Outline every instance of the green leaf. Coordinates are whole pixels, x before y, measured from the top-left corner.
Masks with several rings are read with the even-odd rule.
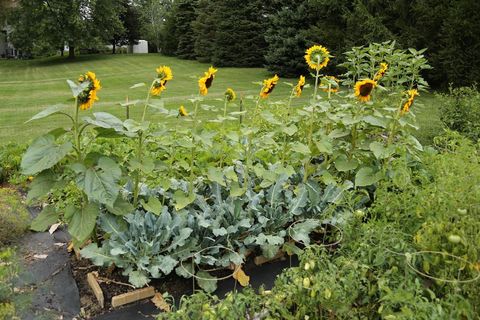
[[[302,213],[303,212],[303,208],[306,206],[308,198],[308,193],[307,188],[303,185],[302,185],[296,197],[289,205],[289,213],[293,215],[298,215]]]
[[[178,263],[178,261],[172,258],[172,257],[168,255],[166,256],[162,256],[160,260],[159,258],[159,265],[158,265],[161,271],[166,275],[170,274]]]
[[[55,137],[49,134],[36,138],[27,150],[22,159],[21,166],[23,175],[33,175],[50,168],[59,162],[71,151],[73,147],[71,143],[67,142],[61,145],[55,144]]]
[[[51,190],[55,184],[55,176],[51,170],[43,171],[35,177],[30,185],[30,189],[27,196],[27,202],[31,201],[47,194]]]
[[[105,112],[96,112],[92,115],[94,115],[94,119],[88,118],[89,117],[84,118],[84,121],[95,126],[102,128],[109,129],[113,129],[117,132],[124,132],[123,123],[120,119],[109,113]]]
[[[194,267],[192,263],[183,261],[184,262],[175,269],[176,274],[187,279],[192,277],[192,274],[194,274]]]
[[[176,190],[173,198],[175,202],[175,208],[177,211],[182,209],[193,202],[196,198],[196,194],[192,192],[187,195],[182,191],[180,190]]]
[[[246,188],[240,186],[238,182],[233,182],[230,187],[230,196],[234,197],[238,197],[243,195],[246,191]]]
[[[58,104],[56,105],[50,106],[44,110],[38,113],[24,123],[28,123],[34,120],[36,120],[41,119],[60,112],[62,110],[66,108],[66,106],[62,104]]]
[[[385,120],[381,118],[370,115],[366,115],[368,116],[363,117],[363,121],[374,126],[385,128],[387,127],[387,124]]]
[[[208,170],[207,176],[210,181],[215,182],[225,187],[226,185],[223,173],[219,168],[213,167],[209,167]]]
[[[34,231],[41,232],[46,231],[51,225],[56,223],[57,222],[59,218],[59,214],[56,210],[52,205],[49,205],[44,208],[43,209],[40,213],[31,223],[30,229]]]
[[[332,143],[328,137],[324,136],[322,136],[320,140],[315,141],[315,143],[320,153],[332,154],[333,152],[333,148]]]
[[[100,157],[96,166],[88,168],[82,167],[82,164],[75,164],[74,169],[79,174],[76,181],[80,188],[85,191],[89,199],[106,205],[112,207],[117,198],[119,191],[119,187],[117,183],[121,175],[121,170],[117,163],[111,159],[106,157]]]
[[[82,243],[88,239],[94,228],[96,223],[96,219],[99,213],[99,208],[98,204],[94,203],[88,203],[86,206],[80,209],[75,209],[69,223],[69,232],[72,236],[78,243]]]
[[[119,216],[123,216],[133,212],[134,208],[132,204],[127,201],[120,195],[119,195],[112,206],[107,206],[107,210],[115,215]]]
[[[142,122],[138,122],[132,119],[128,119],[123,122],[123,125],[128,132],[135,133],[141,131],[147,131],[149,127],[150,123],[151,122],[146,121]]]
[[[159,199],[155,197],[151,196],[148,200],[148,203],[146,203],[142,198],[141,201],[140,201],[143,207],[146,211],[154,213],[156,215],[160,215],[163,207]]]
[[[86,89],[90,84],[90,82],[88,81],[86,81],[80,84],[76,84],[76,83],[70,80],[66,80],[71,90],[73,97],[76,97]]]
[[[131,86],[130,89],[133,89],[141,87],[146,86],[146,84],[142,82],[143,83],[138,83]]]
[[[261,112],[261,117],[265,120],[271,124],[278,125],[282,125],[282,122],[277,119],[270,111],[266,110],[265,110]]]
[[[138,170],[148,174],[152,172],[155,168],[155,164],[152,158],[146,157],[144,157],[140,163],[137,159],[133,159],[129,162],[130,168],[130,170],[135,171],[133,170]]]
[[[369,147],[370,149],[373,153],[377,160],[378,159],[384,159],[390,157],[394,152],[394,147],[391,146],[387,148],[381,143],[377,141],[373,141],[375,142],[370,143]]]
[[[150,281],[145,272],[137,270],[138,271],[133,271],[129,273],[129,281],[131,284],[137,288],[140,288],[145,286]]]
[[[355,179],[355,183],[356,187],[364,186],[368,186],[373,184],[377,182],[381,179],[381,172],[375,172],[374,168],[368,167],[362,167],[357,173]]]
[[[111,256],[104,253],[102,249],[98,247],[96,243],[92,243],[85,247],[80,251],[80,255],[85,258],[91,260],[95,265],[100,266],[109,266],[117,262],[117,261],[116,257]]]
[[[298,130],[298,128],[294,125],[293,124],[291,125],[283,128],[282,131],[289,136],[293,136]]]
[[[312,219],[308,219],[304,221],[296,224],[290,229],[290,235],[292,238],[294,240],[305,245],[309,245],[310,243],[310,233],[318,227],[320,226],[320,221],[318,220]]]
[[[356,169],[358,166],[358,161],[354,159],[349,160],[345,155],[342,155],[335,159],[334,163],[336,168],[339,172],[345,172]]]
[[[172,240],[172,242],[169,247],[164,250],[167,251],[173,250],[184,245],[186,240],[188,239],[193,231],[191,228],[186,227],[186,228],[181,229],[179,234]]]
[[[205,291],[209,293],[213,293],[217,288],[217,278],[212,276],[207,272],[205,271],[198,271],[196,275],[196,279],[199,286],[201,288]]]
[[[283,251],[285,251],[289,256],[296,255],[300,255],[303,251],[299,248],[293,243],[289,242],[286,242],[282,247]]]
[[[309,155],[311,152],[308,146],[302,143],[297,141],[297,142],[291,144],[291,149],[296,152],[300,153],[304,155]]]

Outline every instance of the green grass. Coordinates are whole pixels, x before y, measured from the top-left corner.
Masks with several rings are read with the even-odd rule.
[[[76,80],[80,74],[93,70],[101,81],[103,89],[99,93],[100,100],[94,105],[93,110],[81,113],[86,116],[92,112],[106,111],[122,117],[125,110],[117,104],[125,101],[126,97],[132,100],[145,98],[147,88],[128,89],[134,84],[141,82],[149,83],[155,75],[155,68],[160,65],[170,65],[174,74],[174,79],[168,83],[167,90],[161,94],[167,108],[177,108],[182,104],[191,109],[188,99],[196,95],[198,89],[197,80],[210,65],[194,61],[182,60],[155,54],[146,55],[97,55],[81,56],[72,61],[59,57],[25,61],[0,60],[0,145],[10,141],[25,142],[59,124],[67,124],[63,117],[56,116],[26,124],[23,123],[49,105],[61,103],[73,105],[69,88],[66,83],[67,79]],[[253,83],[271,76],[264,68],[220,68],[205,103],[222,104],[214,99],[222,98],[226,88],[231,87],[240,95],[258,94],[259,86]],[[422,129],[419,135],[420,140],[427,143],[440,128],[435,103],[436,98],[432,95],[426,94],[421,97],[424,101],[424,107],[419,106],[417,114]],[[272,100],[284,99],[289,96],[290,87],[280,83],[271,95]],[[304,98],[294,101],[298,104],[307,101],[312,89],[306,89]],[[142,107],[137,105],[132,112],[133,117],[139,117]],[[157,121],[163,121],[158,115],[152,118]],[[280,80],[294,82],[296,80]]]

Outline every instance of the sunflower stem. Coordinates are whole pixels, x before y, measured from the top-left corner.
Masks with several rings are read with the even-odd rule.
[[[224,109],[222,122],[221,131],[221,135],[225,138],[225,123],[227,110],[227,106],[228,100],[226,96],[225,98],[224,105]],[[223,152],[221,153],[220,164],[220,168],[223,168],[223,164],[225,152]],[[226,142],[226,139],[223,139],[222,144],[223,147],[226,147],[225,140]]]
[[[291,110],[291,103],[295,90],[293,87],[288,101],[287,110],[287,116],[285,122],[285,127],[286,127],[288,123],[288,119],[290,118]],[[282,161],[281,159],[282,166],[286,166],[285,165],[287,146],[287,133],[284,133],[284,137],[282,155]]]
[[[140,180],[141,178],[140,169],[135,170],[135,175],[133,195],[133,204],[136,209],[138,204],[139,188]],[[138,141],[136,155],[136,159],[138,163],[141,163],[143,152],[143,146],[144,142],[143,131],[140,131],[138,135]],[[151,96],[151,91],[156,80],[152,81],[152,82],[147,94],[141,120],[141,124],[145,121],[146,112]]]
[[[308,147],[311,153],[312,145],[313,130],[315,115],[315,105],[314,105],[317,99],[318,86],[318,82],[320,74],[320,57],[317,57],[317,65],[315,79],[315,84],[313,96],[313,101],[310,122],[309,126],[308,139]],[[308,178],[311,161],[311,157],[309,154],[306,161],[304,166],[305,170],[303,180],[303,182],[306,182]]]
[[[80,137],[79,126],[79,120],[78,122],[79,115],[79,111],[80,107],[78,103],[78,97],[75,97],[75,110],[74,127],[74,131],[75,147],[77,154],[77,160],[81,161],[82,159],[82,154]]]
[[[190,194],[193,194],[194,168],[194,159],[196,150],[195,139],[195,135],[197,127],[197,114],[199,102],[199,100],[198,99],[195,103],[193,119],[194,124],[192,132],[192,145],[191,149],[190,168],[190,183],[189,190]]]

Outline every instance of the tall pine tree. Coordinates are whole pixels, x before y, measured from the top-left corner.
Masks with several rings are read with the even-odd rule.
[[[195,59],[195,53],[194,49],[195,41],[195,37],[194,32],[192,27],[192,23],[196,18],[196,13],[195,9],[197,0],[180,0],[174,3],[175,21],[175,36],[178,42],[177,50],[174,54],[180,58],[187,59]]]

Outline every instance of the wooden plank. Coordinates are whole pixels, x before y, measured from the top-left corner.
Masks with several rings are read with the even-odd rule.
[[[154,287],[148,287],[136,290],[123,294],[122,294],[112,297],[112,307],[116,307],[140,300],[152,297],[155,295],[155,291]]]
[[[96,277],[96,272],[91,272],[87,274],[87,281],[102,309],[104,308],[104,295],[99,284],[98,283]]]
[[[258,256],[254,258],[254,262],[257,266],[279,259],[284,258],[285,253],[281,250],[277,252],[277,253],[274,257],[270,259],[266,258],[263,256]]]

